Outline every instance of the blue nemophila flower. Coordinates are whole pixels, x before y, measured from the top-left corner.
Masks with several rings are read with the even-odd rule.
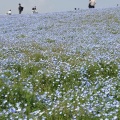
[[[12,113],[16,113],[16,109],[13,107],[9,109],[9,112]]]

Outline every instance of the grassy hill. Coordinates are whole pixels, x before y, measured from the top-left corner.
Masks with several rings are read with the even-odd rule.
[[[7,15],[0,15],[0,97],[0,120],[8,119],[15,120],[15,119],[22,120],[97,120],[120,120],[120,11],[120,7],[115,8],[99,9],[91,9],[61,12],[41,14]]]

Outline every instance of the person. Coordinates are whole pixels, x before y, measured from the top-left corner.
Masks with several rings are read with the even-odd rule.
[[[91,8],[95,8],[96,1],[94,0],[89,0],[89,6],[87,7]]]
[[[23,12],[24,6],[23,8],[19,2],[19,8],[18,6],[19,14],[21,14],[22,10]]]
[[[7,15],[11,15],[12,13],[11,8],[7,13]]]
[[[38,13],[36,7],[36,6],[32,8],[32,13]]]

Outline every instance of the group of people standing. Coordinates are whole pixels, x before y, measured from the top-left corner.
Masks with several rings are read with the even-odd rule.
[[[89,2],[88,7],[91,8],[95,8],[96,1],[94,0],[89,0]],[[19,14],[21,14],[24,8],[25,7],[21,6],[20,2],[18,8]],[[36,7],[36,6],[32,8],[32,13],[38,13]],[[6,13],[9,15],[13,14],[12,13],[11,9]],[[75,9],[76,11],[76,8]]]
[[[19,14],[21,14],[24,8],[25,7],[21,6],[20,2],[18,5],[19,5],[18,8]],[[36,7],[36,6],[32,8],[32,13],[38,13]],[[13,14],[12,13],[11,9],[6,13],[9,15]]]
[[[21,14],[24,8],[25,7],[21,6],[20,2],[18,5],[19,5],[18,8],[19,14]],[[9,15],[13,14],[12,13],[11,9],[6,13]]]

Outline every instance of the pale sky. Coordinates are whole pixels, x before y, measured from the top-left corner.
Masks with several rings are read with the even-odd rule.
[[[21,3],[21,4],[24,8],[24,12],[23,10],[22,14],[32,13],[32,7],[36,6],[37,7],[37,11],[40,13],[57,12],[65,11],[69,11],[74,10],[74,8],[84,9],[88,9],[88,1],[90,0],[0,0],[0,14],[6,14],[8,10],[12,9],[12,14],[18,14],[18,4]],[[118,3],[120,7],[120,0],[96,0],[96,8],[101,8],[116,7]]]

